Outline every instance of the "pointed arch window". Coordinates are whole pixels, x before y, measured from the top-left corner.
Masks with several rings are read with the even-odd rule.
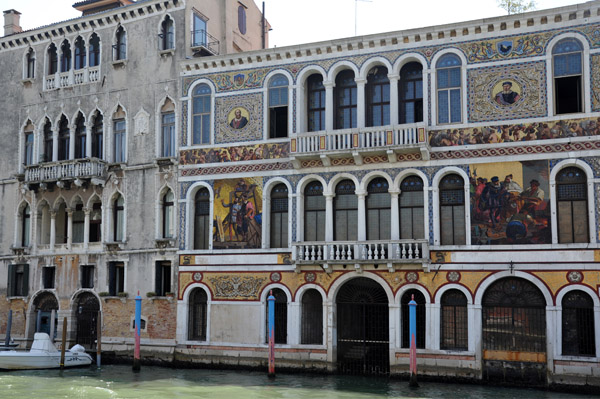
[[[207,293],[202,289],[196,288],[190,293],[189,302],[189,309],[188,332],[188,340],[195,341],[206,341],[207,337]]]
[[[33,165],[34,136],[34,127],[30,122],[25,126],[24,137],[24,146],[23,163],[26,165]]]
[[[113,127],[113,135],[114,141],[113,146],[114,156],[113,158],[115,163],[126,162],[126,128],[125,113],[120,106],[114,116]]]
[[[440,208],[440,233],[441,245],[462,245],[466,244],[465,226],[464,179],[456,174],[445,175],[439,184]]]
[[[282,138],[287,137],[288,133],[288,87],[289,83],[287,77],[282,74],[277,74],[270,79],[269,84],[268,97],[269,95],[269,138]]]
[[[90,213],[89,234],[89,242],[100,242],[102,238],[102,203],[98,200],[93,202]]]
[[[271,190],[270,209],[271,213],[270,228],[270,248],[288,248],[288,187],[282,183],[277,185]]]
[[[335,129],[342,129],[355,128],[357,125],[357,86],[355,80],[354,72],[351,70],[345,70],[337,74],[335,81],[334,93],[335,111]]]
[[[587,293],[578,290],[569,292],[563,297],[562,304],[562,355],[573,356],[590,356],[592,357],[596,355],[595,340],[594,305],[593,301]]]
[[[557,199],[558,242],[562,243],[589,243],[588,203],[587,198],[587,177],[584,171],[576,167],[568,167],[561,170],[556,177]]]
[[[194,88],[192,96],[192,109],[193,131],[193,136],[192,140],[193,144],[210,144],[210,126],[211,104],[211,91],[209,86],[205,84],[200,84]]]
[[[423,182],[421,178],[417,176],[408,176],[400,183],[400,194],[398,198],[399,204],[399,213],[400,239],[422,239],[425,237],[424,230],[424,207]]]
[[[336,185],[334,203],[334,240],[339,241],[355,241],[359,238],[357,236],[358,228],[358,199],[355,192],[356,190],[354,182],[349,179],[340,182]]]
[[[170,238],[174,237],[174,196],[172,191],[168,190],[163,196],[162,201],[162,238]]]
[[[93,33],[90,38],[89,43],[89,67],[97,67],[100,63],[100,40],[97,34]]]
[[[86,148],[87,134],[86,130],[85,121],[83,114],[79,113],[76,120],[75,133],[75,158],[77,159],[86,158]]]
[[[175,157],[175,110],[173,102],[169,100],[167,100],[161,109],[161,145],[161,157]]]
[[[325,241],[326,206],[325,199],[323,193],[323,185],[318,181],[311,181],[306,187],[304,191],[304,241]]]
[[[126,32],[121,25],[116,31],[115,40],[115,45],[113,46],[114,50],[114,59],[118,61],[119,60],[125,60],[127,57],[127,41]]]
[[[85,43],[82,37],[78,36],[75,42],[75,64],[74,69],[77,70],[82,69],[86,67],[86,59],[87,57]]]
[[[42,161],[47,162],[51,162],[53,159],[53,133],[50,121],[47,118],[43,128],[44,144],[43,151],[44,149],[43,157]]]
[[[70,136],[70,132],[69,125],[67,118],[63,115],[59,122],[58,145],[58,160],[65,160],[69,159]]]
[[[124,217],[124,201],[123,196],[119,195],[114,199],[113,206],[113,240],[116,242],[120,242],[124,240],[124,226],[125,222]]]
[[[418,62],[410,62],[403,66],[400,72],[400,79],[398,83],[399,87],[398,91],[399,95],[399,123],[404,124],[423,122],[423,80],[422,65]]]
[[[325,130],[325,117],[326,93],[323,81],[323,77],[319,74],[312,74],[307,80],[307,114],[308,130],[309,132]]]
[[[383,66],[378,66],[371,69],[367,76],[366,92],[367,104],[367,126],[385,126],[390,124],[390,85],[387,68]]]
[[[67,233],[68,229],[68,218],[66,205],[63,201],[59,206],[55,218],[55,244],[66,244],[68,237]]]
[[[303,294],[301,304],[302,308],[301,313],[301,344],[323,345],[323,301],[321,293],[315,289],[309,289]]]
[[[56,45],[53,42],[49,47],[47,51],[48,67],[48,75],[54,75],[58,70],[58,57]]]
[[[70,43],[66,40],[64,40],[61,45],[61,59],[60,68],[61,72],[67,72],[71,69],[72,55],[71,47]]]
[[[74,243],[83,243],[84,239],[85,215],[83,208],[83,203],[79,203],[75,205],[74,210],[72,214],[72,232],[73,236],[72,241]]]
[[[210,219],[210,194],[207,188],[203,188],[198,190],[195,196],[194,203],[194,249],[209,249],[209,239],[210,229],[212,226]]]
[[[387,180],[381,176],[370,181],[367,187],[368,194],[366,198],[367,226],[367,240],[389,240],[391,236],[391,197],[389,193],[389,184]]]
[[[168,50],[174,48],[174,26],[173,19],[167,15],[161,24],[161,32],[160,36],[161,40],[161,50]]]
[[[96,112],[92,127],[92,156],[99,159],[103,159],[103,118],[102,113]]]
[[[28,204],[22,209],[21,220],[21,241],[20,243],[22,247],[27,247],[30,245],[31,227],[31,212],[30,207]]]
[[[461,122],[461,67],[462,63],[459,57],[454,54],[446,54],[439,59],[436,65],[437,87],[437,114],[438,124],[455,123]]]
[[[26,56],[26,69],[25,78],[30,79],[36,78],[35,77],[35,52],[33,48],[29,48],[29,49]]]
[[[567,38],[559,41],[552,49],[553,61],[554,90],[555,110],[556,115],[563,114],[583,112],[582,86],[583,70],[583,48],[580,42],[573,38]]]

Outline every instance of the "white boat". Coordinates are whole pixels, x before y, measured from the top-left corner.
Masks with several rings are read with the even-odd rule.
[[[35,333],[34,337],[34,341],[29,351],[17,351],[13,350],[0,352],[0,369],[9,370],[36,369],[60,368],[60,363],[61,353],[53,344],[47,333]],[[80,345],[75,345],[69,350],[65,351],[64,367],[86,366],[92,364],[92,358],[89,354],[85,353],[85,349]]]

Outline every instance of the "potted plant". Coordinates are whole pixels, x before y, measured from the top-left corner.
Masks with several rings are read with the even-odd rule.
[[[156,292],[147,292],[146,295],[147,298],[151,298],[156,296],[157,295]]]
[[[129,293],[123,292],[119,292],[117,295],[122,298],[127,298],[128,294]]]
[[[106,297],[110,296],[110,293],[105,291],[104,292],[100,292],[97,294],[101,297]]]

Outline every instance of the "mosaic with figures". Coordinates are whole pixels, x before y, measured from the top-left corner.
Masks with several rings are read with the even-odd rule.
[[[215,143],[226,143],[261,140],[263,136],[262,94],[246,94],[226,97],[220,97],[215,100],[215,118],[216,132]]]
[[[278,144],[259,144],[247,146],[238,146],[203,149],[184,150],[180,152],[180,165],[186,165],[220,163],[263,160],[270,159],[277,159],[288,158],[289,154],[289,143],[282,143]]]

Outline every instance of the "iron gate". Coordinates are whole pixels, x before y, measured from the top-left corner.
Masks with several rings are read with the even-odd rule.
[[[389,313],[387,296],[381,287],[375,282],[366,278],[356,278],[345,284],[340,291],[337,298],[337,371],[344,374],[389,374]]]
[[[76,313],[77,326],[76,333],[76,343],[81,345],[88,349],[93,349],[96,347],[97,333],[97,320],[100,307],[97,299],[93,294],[85,293],[79,297],[75,311]]]

